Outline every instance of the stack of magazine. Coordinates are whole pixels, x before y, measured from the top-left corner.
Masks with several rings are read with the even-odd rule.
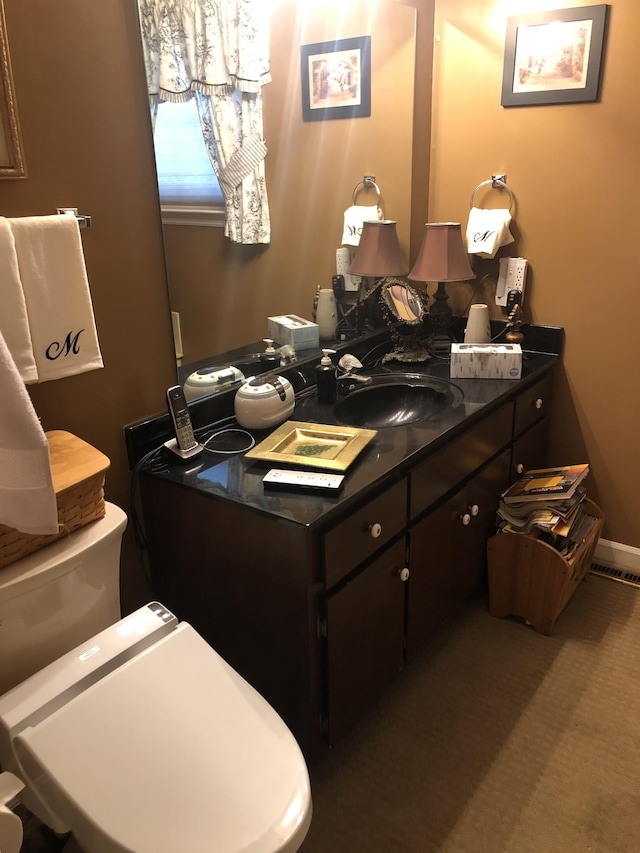
[[[529,470],[501,495],[498,511],[498,526],[501,533],[529,533],[547,542],[565,556],[569,556],[576,547],[582,543],[595,519],[585,513],[583,507],[586,490],[583,481],[589,473],[589,467],[587,463],[559,467]]]

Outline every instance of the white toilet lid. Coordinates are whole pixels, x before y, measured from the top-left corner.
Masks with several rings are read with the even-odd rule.
[[[128,851],[155,853],[183,851],[250,851],[254,853],[297,850],[307,831],[311,818],[309,779],[304,759],[294,738],[276,712],[185,622],[175,631],[86,690],[34,728],[26,729],[16,739],[16,749],[34,786],[39,787],[55,812],[67,821],[79,843],[89,851]]]

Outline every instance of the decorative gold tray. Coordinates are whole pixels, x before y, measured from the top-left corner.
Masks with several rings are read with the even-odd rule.
[[[271,435],[245,454],[247,458],[315,467],[338,471],[345,471],[378,432],[373,430],[291,421],[287,421],[275,430]]]

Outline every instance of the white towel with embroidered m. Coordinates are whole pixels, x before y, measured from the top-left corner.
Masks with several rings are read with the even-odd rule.
[[[24,383],[19,374],[2,334],[0,334],[0,394],[2,401],[0,408],[0,523],[28,534],[58,534],[58,513],[48,443]]]
[[[466,232],[467,252],[485,258],[493,258],[498,249],[515,241],[508,227],[511,222],[511,215],[508,209],[480,209],[473,207],[470,212]]]
[[[14,238],[8,220],[0,216],[0,329],[22,379],[27,384],[37,382],[38,376],[32,345],[24,294],[20,278]]]
[[[20,277],[24,293],[39,383],[103,367],[78,224],[75,216],[61,215],[13,218],[9,220],[14,237]]]

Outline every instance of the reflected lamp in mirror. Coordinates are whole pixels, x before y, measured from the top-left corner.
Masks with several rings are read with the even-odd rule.
[[[359,244],[349,270],[350,274],[361,276],[362,281],[357,300],[357,317],[356,324],[358,333],[362,332],[364,303],[376,293],[386,278],[404,275],[408,272],[409,266],[399,245],[396,228],[396,222],[392,220],[371,220],[363,223]],[[374,283],[368,283],[365,279],[374,279]]]
[[[458,282],[470,280],[476,277],[471,267],[462,236],[460,222],[426,223],[423,240],[416,263],[408,275],[408,279],[427,282],[437,282],[437,289],[429,312],[432,330],[431,348],[435,351],[449,350],[451,341],[449,331],[452,319],[452,312],[449,305],[445,282]]]

